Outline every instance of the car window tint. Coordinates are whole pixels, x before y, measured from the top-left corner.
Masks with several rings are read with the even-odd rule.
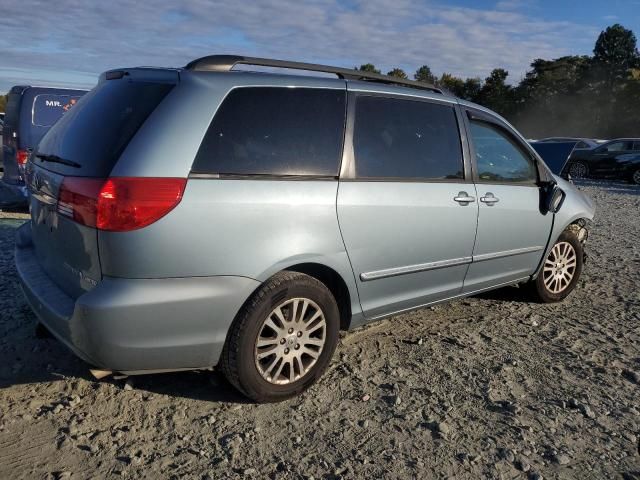
[[[579,141],[575,146],[574,148],[578,148],[582,149],[590,147],[589,146],[588,144],[582,141]]]
[[[635,141],[634,143],[633,150],[638,151],[640,151],[640,141]]]
[[[535,165],[528,154],[516,142],[511,136],[497,127],[485,122],[471,121],[471,135],[475,151],[478,176],[481,181],[512,182],[534,182],[538,179]]]
[[[230,92],[219,108],[207,132],[198,152],[192,169],[193,173],[211,173],[245,175],[299,175],[338,176],[345,118],[346,90],[328,89],[263,87],[236,88]]]
[[[354,138],[355,172],[357,178],[409,178],[432,179],[463,179],[463,159],[458,127],[454,109],[450,106],[427,102],[395,99],[370,96],[362,96],[357,99]]]
[[[34,99],[33,103],[32,124],[37,126],[50,127],[57,121],[71,108],[72,108],[82,96],[59,95],[53,94],[38,94]]]
[[[604,150],[607,152],[615,152],[628,150],[630,149],[628,143],[630,142],[626,142],[620,141],[622,142],[614,142],[605,146]]]

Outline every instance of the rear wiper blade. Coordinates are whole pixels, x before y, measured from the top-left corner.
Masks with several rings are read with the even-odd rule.
[[[62,158],[56,155],[42,154],[36,154],[35,156],[43,161],[54,163],[58,163],[76,168],[80,168],[83,166],[76,162]]]

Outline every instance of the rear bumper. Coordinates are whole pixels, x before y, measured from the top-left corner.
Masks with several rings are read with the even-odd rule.
[[[17,231],[15,257],[17,270],[26,299],[42,323],[61,341],[80,357],[91,365],[105,369],[134,373],[158,370],[171,370],[209,367],[217,364],[230,326],[236,314],[246,299],[259,285],[258,281],[244,277],[229,276],[155,279],[129,279],[106,277],[93,289],[74,300],[57,287],[40,267],[31,241],[30,224],[26,223]]]

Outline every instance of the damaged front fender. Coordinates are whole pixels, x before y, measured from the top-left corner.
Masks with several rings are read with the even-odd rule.
[[[566,196],[561,208],[554,216],[553,226],[549,238],[544,254],[532,278],[536,278],[541,271],[544,261],[548,256],[551,249],[556,242],[562,232],[569,228],[573,229],[583,245],[588,240],[588,226],[593,219],[595,214],[595,206],[592,200],[578,189],[575,185],[559,177],[554,176],[558,186],[565,192]]]

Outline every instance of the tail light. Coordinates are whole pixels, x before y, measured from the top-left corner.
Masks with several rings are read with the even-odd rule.
[[[24,167],[27,161],[29,156],[29,152],[26,150],[19,149],[21,150],[17,150],[16,154],[16,158],[18,166]]]
[[[76,177],[65,177],[59,191],[58,197],[57,210],[59,214],[66,216],[77,222],[91,227],[95,227],[98,207],[98,199],[100,195],[100,191],[105,181],[104,179],[99,179]]]
[[[28,160],[30,152],[26,150],[19,149],[16,153],[16,158],[17,164],[19,171],[22,175],[24,175],[26,164]]]
[[[181,200],[186,184],[186,178],[162,178],[116,177],[105,179],[100,179],[77,177],[65,177],[58,196],[58,212],[82,224],[102,230],[121,232],[135,230],[152,224],[170,212]]]

